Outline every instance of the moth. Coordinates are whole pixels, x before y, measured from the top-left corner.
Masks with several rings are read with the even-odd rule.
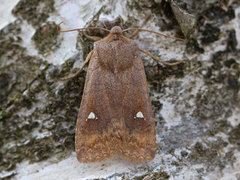
[[[66,80],[77,76],[82,70],[85,65],[89,62],[89,66],[87,72],[84,89],[81,102],[76,126],[75,143],[75,149],[78,161],[83,163],[102,161],[117,155],[124,159],[135,162],[142,162],[151,160],[155,157],[156,151],[156,133],[154,115],[152,110],[144,67],[140,56],[140,52],[147,54],[157,61],[160,61],[149,52],[138,47],[137,42],[123,35],[123,32],[130,30],[135,30],[134,37],[140,31],[146,31],[161,35],[163,34],[140,28],[131,28],[123,30],[118,26],[113,27],[110,31],[104,28],[96,27],[82,28],[64,31],[59,30],[60,23],[57,28],[59,32],[66,32],[78,30],[82,31],[88,29],[99,29],[110,32],[104,39],[97,37],[92,37],[85,34],[88,38],[95,40],[94,49],[88,55],[83,65],[77,73],[70,77],[61,79]],[[182,62],[172,63],[161,62],[166,65],[175,65]],[[182,40],[179,37],[173,39]]]

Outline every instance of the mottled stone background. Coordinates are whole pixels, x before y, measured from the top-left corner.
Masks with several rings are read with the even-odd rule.
[[[155,179],[186,180],[202,179],[207,180],[240,180],[240,34],[240,2],[236,0],[126,0],[28,0],[0,0],[0,135],[0,179],[100,179],[122,179],[151,180]],[[81,164],[77,162],[74,150],[74,144],[75,126],[87,69],[79,76],[67,82],[59,81],[59,78],[75,72],[81,66],[86,55],[93,47],[93,42],[88,40],[78,32],[64,33],[58,33],[55,26],[63,20],[62,30],[79,27],[111,25],[103,21],[108,19],[115,25],[120,25],[124,28],[133,27],[138,27],[149,13],[153,16],[144,28],[164,33],[169,35],[188,39],[188,43],[168,39],[145,32],[140,33],[136,39],[140,47],[149,51],[163,61],[169,62],[179,60],[185,63],[172,67],[166,67],[141,54],[145,66],[157,127],[157,155],[153,161],[140,164],[128,162],[117,157],[100,163]],[[105,36],[100,31],[87,31],[91,35]]]

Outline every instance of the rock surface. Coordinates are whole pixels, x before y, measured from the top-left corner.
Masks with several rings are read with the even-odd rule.
[[[226,1],[211,0],[207,1],[173,0],[138,0],[110,0],[63,1],[45,0],[37,1],[17,0],[11,1],[3,0],[3,4],[7,9],[1,8],[0,21],[0,178],[5,179],[132,179],[217,179],[236,180],[240,179],[240,32],[240,2],[232,0]],[[171,62],[177,60],[181,60],[185,63],[167,68],[141,53],[145,68],[157,127],[157,155],[153,161],[140,164],[128,162],[117,157],[100,163],[81,164],[77,162],[74,150],[74,144],[75,126],[86,74],[87,68],[78,77],[66,82],[59,81],[59,78],[74,72],[81,66],[86,55],[93,47],[93,43],[77,32],[61,33],[56,32],[56,25],[63,21],[62,29],[90,26],[98,26],[116,24],[120,25],[124,28],[140,26],[144,19],[149,13],[153,16],[144,28],[183,38],[188,37],[188,43],[176,41],[142,31],[136,39],[140,47],[149,51],[163,61]],[[90,35],[105,36],[100,31],[88,31]],[[108,24],[102,22],[106,19],[112,21]],[[188,27],[184,22],[193,23]]]

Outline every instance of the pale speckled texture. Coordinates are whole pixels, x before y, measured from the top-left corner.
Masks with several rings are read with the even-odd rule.
[[[16,19],[11,13],[11,11],[19,1],[20,0],[14,0],[8,1],[4,0],[0,0],[0,5],[1,3],[0,10],[0,29],[1,29],[9,23],[14,21]]]

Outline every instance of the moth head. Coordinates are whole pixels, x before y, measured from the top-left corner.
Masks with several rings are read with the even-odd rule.
[[[113,34],[121,35],[123,31],[122,30],[119,26],[115,26],[111,29],[110,33]]]

